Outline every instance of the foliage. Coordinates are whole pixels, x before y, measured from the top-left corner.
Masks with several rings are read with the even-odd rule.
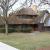
[[[20,28],[17,26],[10,26],[9,24],[8,29],[9,34],[10,33],[15,32],[26,32],[24,33],[31,32],[32,31],[32,27],[25,28],[24,26],[24,28]],[[4,25],[0,25],[0,33],[5,33],[5,26]]]

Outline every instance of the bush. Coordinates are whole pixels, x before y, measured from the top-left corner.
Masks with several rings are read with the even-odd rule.
[[[5,33],[5,29],[0,29],[0,33]]]
[[[31,32],[32,31],[32,27],[21,27],[23,28],[17,27],[8,27],[8,31],[9,33],[16,32]],[[0,33],[5,33],[5,27],[4,26],[0,26]]]
[[[12,28],[13,29],[8,29],[8,31],[9,33],[16,32],[16,30]]]
[[[26,32],[24,33],[28,32],[31,32],[32,30],[32,28],[20,28],[22,29],[17,29],[17,32]]]

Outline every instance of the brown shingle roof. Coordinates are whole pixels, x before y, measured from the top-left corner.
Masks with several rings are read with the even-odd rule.
[[[32,24],[33,21],[32,19],[19,19],[19,18],[17,18],[18,15],[30,15],[30,16],[36,16],[37,14],[32,10],[32,8],[23,8],[23,9],[21,9],[21,10],[13,14],[11,14],[11,16],[8,17],[8,24]],[[4,17],[0,17],[0,24],[4,24],[5,21],[4,21]],[[3,21],[4,21],[4,22]]]
[[[21,15],[25,16],[23,15],[28,15],[26,16],[30,15],[31,17],[36,16],[38,15],[31,9],[33,8],[24,8],[19,11],[13,14],[12,13],[8,20],[8,23],[11,24],[32,24],[33,20],[34,19],[22,19],[16,17],[20,15]]]
[[[9,15],[13,15],[13,14],[16,15],[33,15],[31,16],[36,15],[38,14],[36,12],[35,14],[35,10],[34,12],[32,8],[24,8],[20,10],[15,13],[11,14]]]
[[[8,23],[9,24],[33,24],[33,19],[20,19],[15,16],[12,16],[8,17],[8,21],[7,19]],[[4,17],[0,17],[0,25],[4,25],[5,23]]]
[[[15,14],[17,15],[37,15],[33,10],[32,8],[24,8],[22,9]]]
[[[8,18],[8,24],[32,24],[32,21],[34,20],[30,19],[20,19],[15,16],[12,16]]]

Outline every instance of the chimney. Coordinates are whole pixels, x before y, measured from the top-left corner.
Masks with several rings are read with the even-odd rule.
[[[37,12],[37,6],[36,5],[32,5],[31,7],[33,10],[33,12],[34,10],[36,14]]]

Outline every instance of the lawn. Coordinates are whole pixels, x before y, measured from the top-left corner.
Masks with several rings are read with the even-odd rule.
[[[38,48],[50,46],[50,32],[40,32],[42,33],[38,32],[33,32],[35,33],[14,33],[10,34],[7,36],[3,34],[0,34],[0,42],[3,42],[12,46],[16,48],[19,48],[21,50],[36,50],[36,48]]]

